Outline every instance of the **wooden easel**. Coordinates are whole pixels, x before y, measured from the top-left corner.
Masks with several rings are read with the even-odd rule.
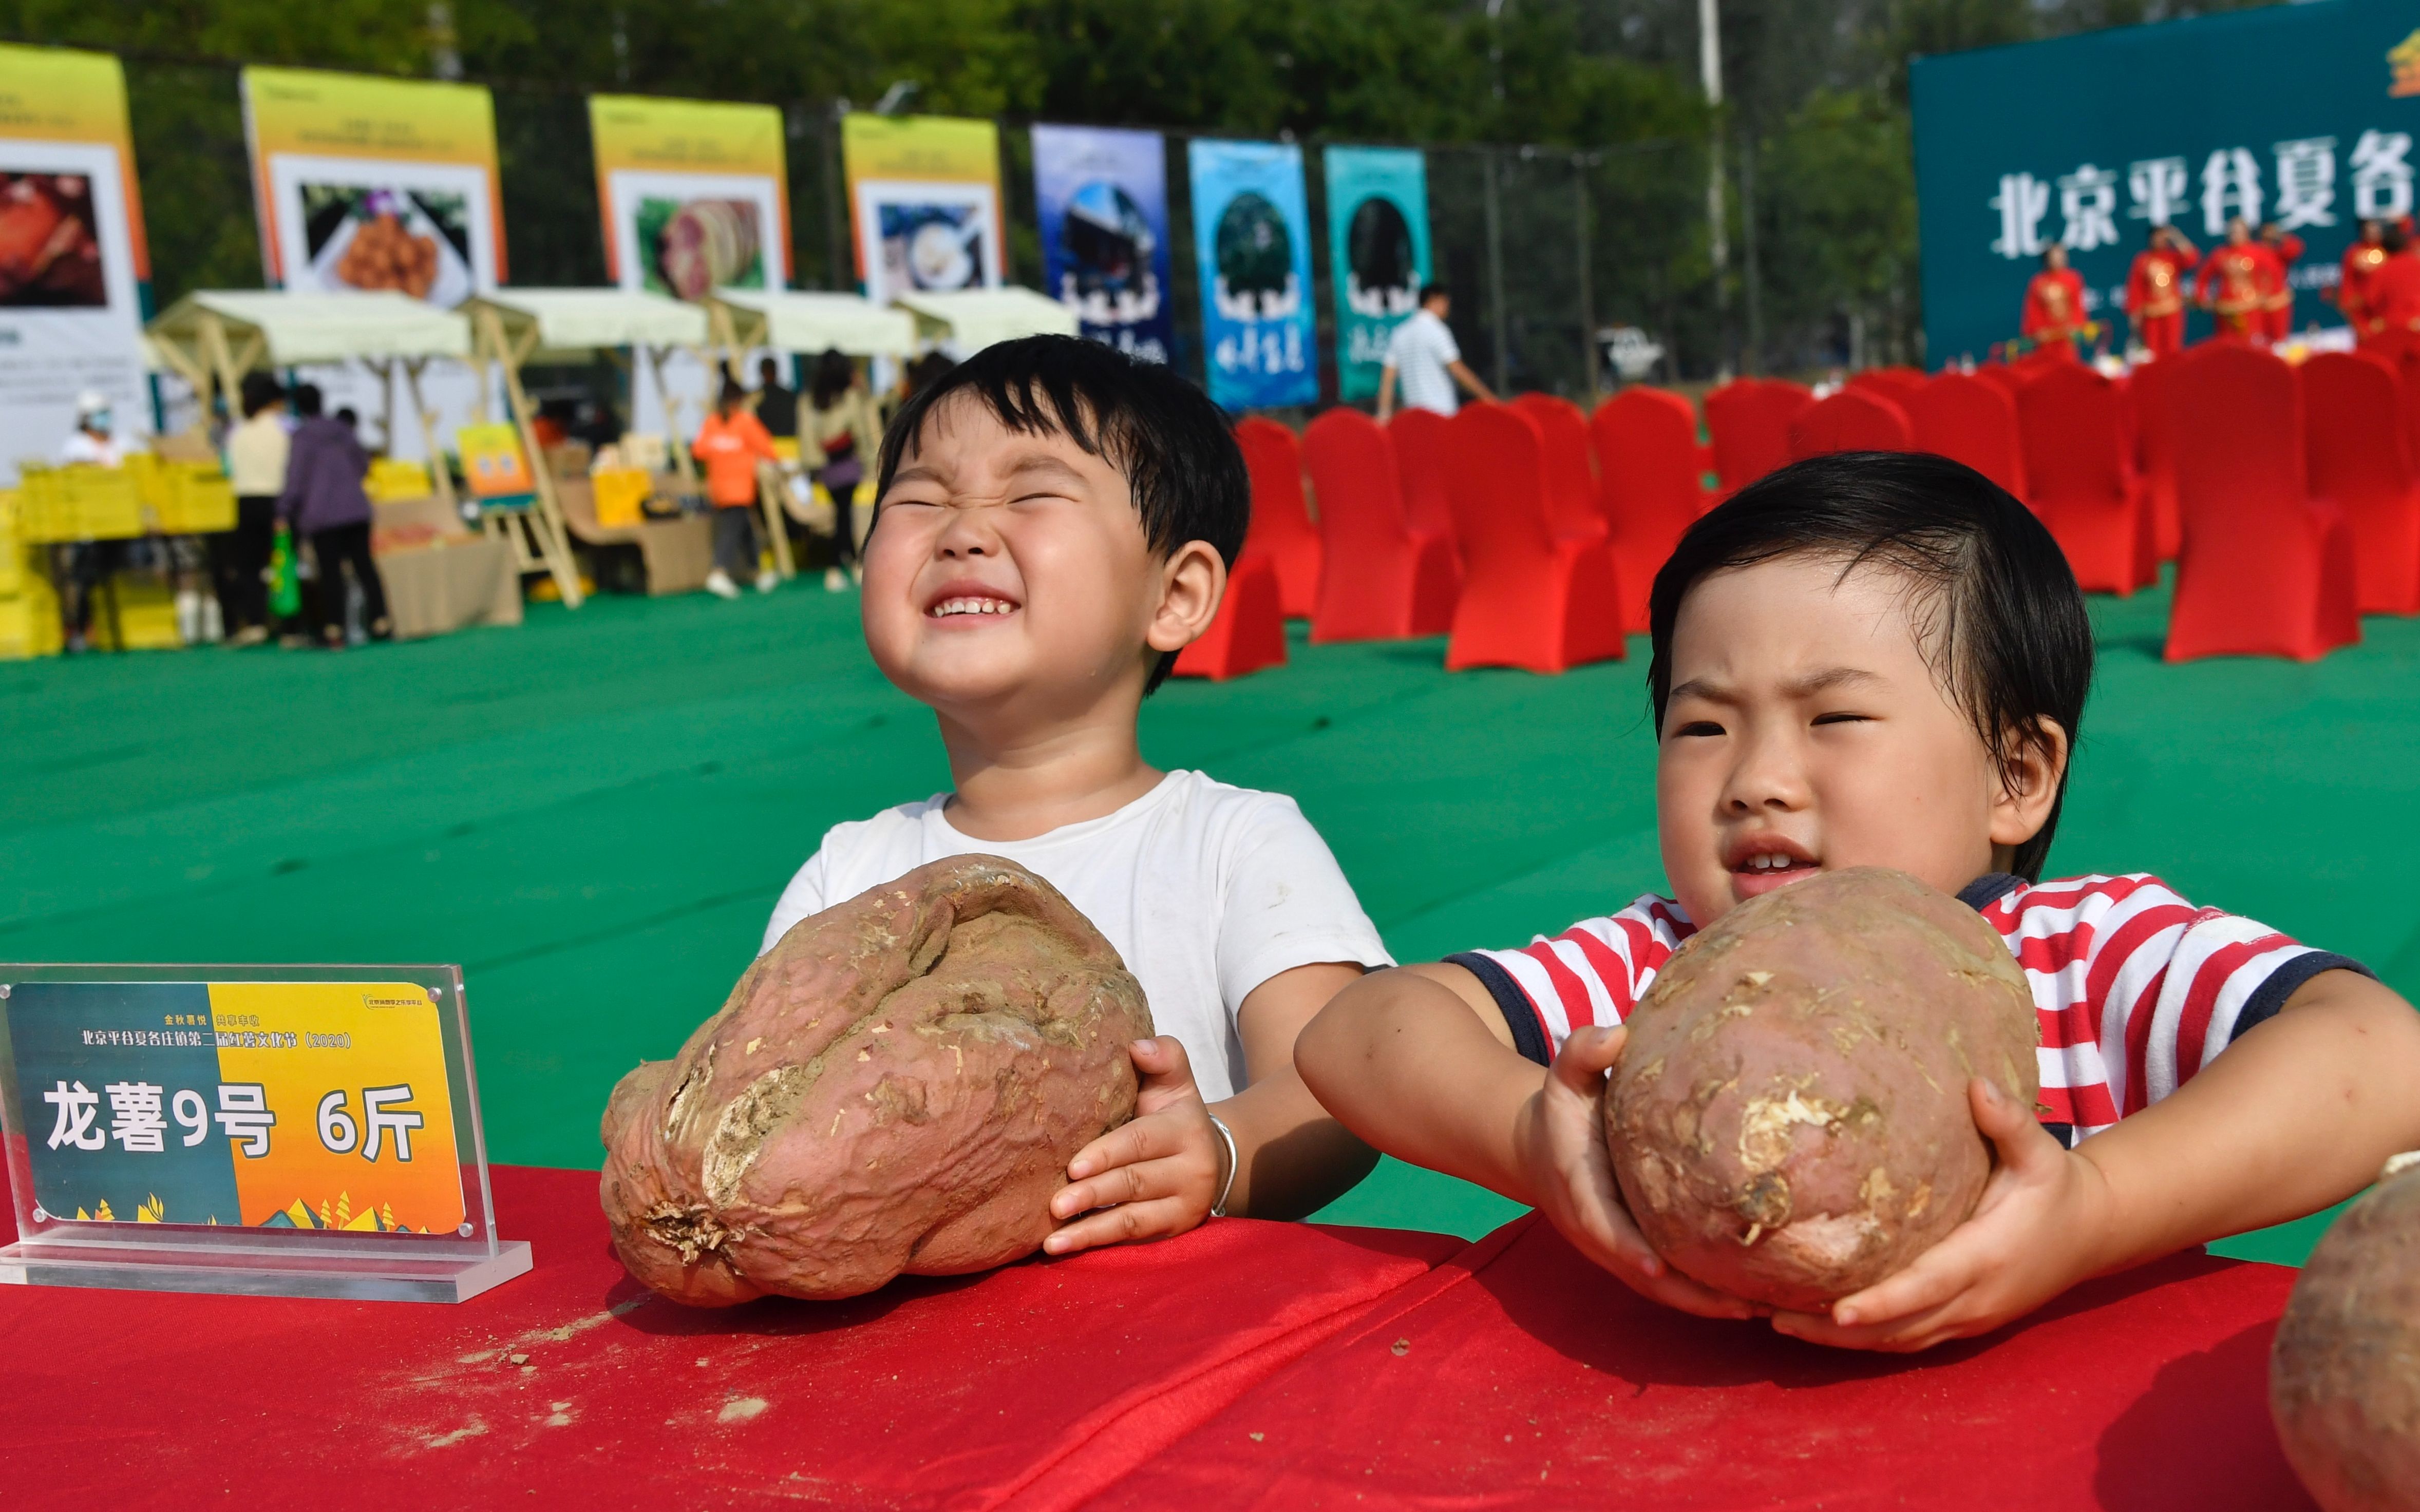
[[[573,560],[551,465],[539,444],[535,426],[535,413],[520,378],[520,367],[536,348],[540,334],[534,321],[518,345],[508,335],[495,308],[482,304],[475,309],[473,360],[480,366],[492,360],[501,367],[505,395],[536,486],[537,500],[528,511],[487,514],[484,523],[489,533],[501,535],[511,543],[518,571],[546,569],[556,584],[566,607],[577,609],[583,599],[576,564]]]

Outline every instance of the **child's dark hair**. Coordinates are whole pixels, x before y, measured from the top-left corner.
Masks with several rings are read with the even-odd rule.
[[[1248,531],[1250,499],[1249,478],[1227,417],[1203,393],[1164,365],[1140,362],[1100,343],[1070,336],[1038,335],[995,344],[953,367],[918,391],[892,419],[882,441],[876,497],[877,528],[880,501],[935,411],[959,393],[972,393],[1010,432],[1063,436],[1087,453],[1105,458],[1125,477],[1150,548],[1163,559],[1191,540],[1208,543],[1232,569]],[[1147,692],[1168,677],[1177,654],[1167,653],[1149,679]]]
[[[1927,654],[1947,690],[2005,768],[2017,748],[2048,749],[2045,720],[2065,731],[2071,758],[2092,675],[2093,639],[2083,598],[2062,551],[2040,521],[2005,490],[1963,464],[1932,455],[1844,452],[1799,462],[1751,484],[1691,525],[1654,580],[1651,599],[1651,698],[1659,735],[1671,686],[1671,647],[1678,609],[1688,591],[1710,574],[1797,554],[1838,558],[1847,569],[1869,563],[1904,575],[1920,596],[1916,620]],[[2057,793],[2040,830],[2014,850],[2013,872],[2039,881],[2058,821],[2068,777],[2063,764]]]

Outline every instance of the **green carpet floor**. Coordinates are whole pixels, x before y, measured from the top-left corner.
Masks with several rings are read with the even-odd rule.
[[[605,1091],[637,1059],[669,1055],[746,965],[776,894],[830,825],[947,785],[931,718],[876,674],[858,639],[854,599],[800,584],[764,599],[597,600],[577,612],[535,607],[526,626],[340,655],[213,651],[0,665],[0,960],[459,962],[465,968],[492,1159],[593,1166]],[[1629,659],[1551,679],[1512,672],[1444,675],[1439,642],[1296,648],[1292,665],[1223,687],[1175,683],[1148,703],[1142,728],[1151,760],[1294,795],[1324,833],[1399,958],[1521,941],[1659,885],[1640,640]],[[2393,817],[2420,795],[2420,623],[2370,620],[2364,644],[2312,666],[2231,660],[2169,668],[2158,660],[2165,596],[2095,602],[2103,658],[2054,868],[2157,871],[2195,900],[2226,906],[2369,962],[2407,995],[2420,991],[2420,903],[2396,889],[2408,845]],[[1325,1216],[1477,1235],[1515,1211],[1491,1194],[1389,1162]],[[2324,1218],[2229,1242],[2227,1252],[2299,1260]]]

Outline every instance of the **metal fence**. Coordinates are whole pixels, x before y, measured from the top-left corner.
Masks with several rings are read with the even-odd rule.
[[[1456,291],[1452,323],[1467,362],[1496,387],[1585,397],[1615,381],[1603,361],[1600,332],[1629,326],[1663,350],[1650,376],[1664,381],[1704,380],[1730,371],[1796,372],[1918,358],[1912,202],[1903,126],[1880,113],[1814,120],[1754,138],[1652,140],[1593,149],[1419,144],[1426,153],[1435,276]],[[127,59],[126,72],[158,303],[197,287],[257,287],[263,278],[234,67]],[[531,286],[597,286],[607,278],[585,95],[575,90],[493,85],[510,284]],[[786,103],[793,285],[810,288],[853,287],[837,116],[825,101]],[[1201,375],[1201,325],[1186,168],[1187,132],[1167,131],[1178,370]],[[1001,128],[1009,278],[1032,286],[1043,283],[1028,131],[1021,122]],[[1328,247],[1312,238],[1324,397],[1337,393]],[[1724,169],[1727,259],[1718,278],[1706,205],[1710,156],[1719,149]],[[1311,225],[1326,224],[1317,142],[1304,142]]]

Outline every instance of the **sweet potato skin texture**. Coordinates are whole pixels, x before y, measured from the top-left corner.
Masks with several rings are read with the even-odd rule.
[[[1818,875],[1734,907],[1676,951],[1626,1021],[1630,1032],[1606,1099],[1608,1147],[1623,1200],[1647,1240],[1667,1261],[1708,1286],[1784,1309],[1815,1311],[1900,1269],[1970,1214],[1991,1168],[1991,1149],[1973,1123],[1966,1084],[1980,1075],[2026,1107],[2037,1102],[2039,1021],[2028,985],[2004,942],[1973,909],[1896,871],[1861,867]]]
[[[953,1274],[986,1269],[1030,1255],[1055,1226],[1047,1206],[1078,1149],[1132,1117],[1139,1087],[1127,1045],[1154,1033],[1142,989],[1091,922],[1044,880],[1001,857],[969,855],[932,863],[797,924],[744,974],[721,1010],[698,1027],[674,1061],[644,1063],[613,1088],[601,1126],[607,1155],[600,1191],[617,1253],[634,1277],[664,1296],[697,1305],[727,1305],[768,1294],[823,1299],[861,1295],[902,1274]]]
[[[2314,1500],[2328,1512],[2420,1512],[2420,1163],[2389,1175],[2348,1210],[2318,1242],[2295,1285],[2273,1343],[2270,1384],[2273,1413],[2287,1457]]]

